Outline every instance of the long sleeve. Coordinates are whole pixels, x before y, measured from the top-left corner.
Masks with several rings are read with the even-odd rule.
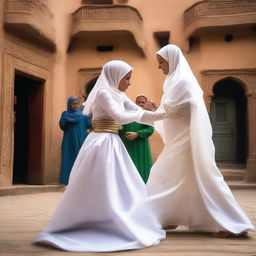
[[[154,112],[145,110],[144,114],[141,117],[138,121],[140,123],[146,124],[152,126],[154,126],[154,121],[162,120],[168,117],[168,115],[165,110],[166,109],[160,108],[158,110]]]
[[[61,117],[59,121],[59,125],[62,130],[64,131],[66,127],[66,123],[67,123],[65,118],[64,117],[64,112],[63,112]]]
[[[169,113],[167,112],[172,110],[168,109],[165,109],[165,106],[157,109],[157,111],[147,111],[146,109],[143,115],[140,120],[140,123],[147,124],[145,125],[153,126],[155,121],[161,120],[167,117]],[[143,109],[137,105],[127,97],[127,99],[124,104],[126,110],[134,110]],[[154,132],[154,128],[152,126],[152,128]]]
[[[145,139],[152,135],[154,132],[154,128],[152,126],[144,125],[144,127],[143,128],[136,131],[139,137],[143,139]]]
[[[112,96],[108,91],[104,90],[100,90],[97,94],[96,99],[97,104],[105,111],[118,123],[122,125],[122,124],[126,124],[135,121],[139,120],[143,114],[144,114],[145,110],[139,109],[134,111],[130,111],[128,112],[124,110],[120,109],[120,107],[115,101]]]
[[[136,121],[137,122],[147,124],[152,126],[154,125],[152,125],[154,121],[161,120],[167,117],[167,113],[163,110],[155,111],[155,112],[144,110],[139,107],[138,106],[139,109],[132,111],[127,111],[120,109],[120,107],[115,101],[112,96],[108,91],[104,90],[100,90],[96,96],[96,100],[97,104],[101,106],[117,123],[122,124],[120,125],[125,124]]]
[[[124,103],[124,106],[126,110],[137,111],[135,110],[143,109],[137,105],[127,97],[127,99]]]
[[[190,106],[190,102],[187,102],[183,103],[173,106],[172,106],[171,102],[170,104],[168,100],[164,102],[163,105],[162,105],[157,109],[161,109],[160,108],[165,110],[168,116],[175,113],[179,112],[181,108],[182,108]]]

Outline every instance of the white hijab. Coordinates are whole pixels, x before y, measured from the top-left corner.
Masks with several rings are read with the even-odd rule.
[[[133,70],[131,66],[124,62],[119,60],[115,60],[108,62],[104,65],[101,73],[95,84],[86,101],[83,105],[84,105],[83,113],[84,115],[88,115],[91,113],[91,109],[92,105],[96,98],[97,93],[99,89],[104,89],[108,90],[116,101],[117,102],[121,104],[127,99],[126,95],[118,89],[119,83],[122,78],[128,73]]]
[[[189,102],[195,101],[202,97],[203,92],[198,83],[188,64],[179,47],[175,45],[170,44],[160,49],[157,53],[159,55],[166,60],[169,64],[169,72],[166,78],[164,83],[163,88],[164,93],[162,98],[161,103],[165,102],[174,107],[174,106]]]

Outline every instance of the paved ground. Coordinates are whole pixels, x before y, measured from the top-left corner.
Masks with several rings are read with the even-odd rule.
[[[56,203],[60,197],[62,192],[49,192],[26,195],[20,195],[4,196],[0,197],[0,256],[57,256],[86,255],[90,256],[95,255],[109,256],[107,255],[137,256],[210,256],[214,255],[243,256],[247,255],[256,256],[256,232],[250,233],[250,237],[246,239],[221,239],[213,238],[211,234],[207,233],[194,233],[187,231],[181,227],[176,231],[168,232],[167,239],[161,242],[160,246],[144,249],[125,252],[109,253],[73,253],[65,252],[48,247],[37,246],[32,244],[34,238],[48,222]],[[250,217],[256,226],[256,190],[235,190],[234,193],[241,206]]]

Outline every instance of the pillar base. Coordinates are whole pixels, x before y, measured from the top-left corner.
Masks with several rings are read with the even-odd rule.
[[[251,155],[253,156],[248,156],[247,162],[246,169],[245,181],[248,182],[256,182],[256,155]]]

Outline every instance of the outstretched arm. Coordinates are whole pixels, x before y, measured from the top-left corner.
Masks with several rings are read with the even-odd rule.
[[[106,90],[105,91],[104,89],[99,91],[96,98],[97,104],[101,106],[116,122],[122,125],[122,124],[126,124],[135,121],[142,123],[148,124],[152,126],[152,123],[157,120],[160,120],[166,117],[166,112],[164,111],[159,111],[153,112],[144,110],[139,107],[135,111],[135,106],[133,111],[127,111],[120,109],[120,107],[113,98],[111,94]]]
[[[162,120],[168,117],[168,115],[165,109],[160,108],[153,112],[144,110],[146,111],[144,113],[138,121],[140,123],[146,124],[152,126],[154,126],[154,121],[157,121]]]

